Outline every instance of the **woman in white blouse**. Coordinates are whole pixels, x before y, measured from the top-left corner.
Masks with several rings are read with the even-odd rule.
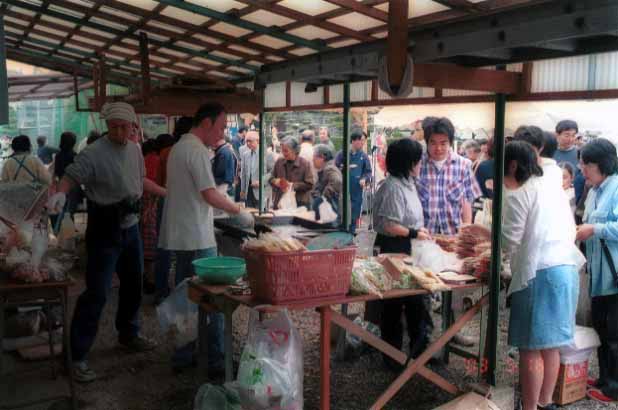
[[[574,245],[576,230],[569,205],[561,186],[543,177],[543,171],[539,165],[537,154],[529,142],[515,141],[507,144],[505,154],[505,190],[502,238],[504,250],[510,258],[513,277],[508,292],[511,297],[511,313],[509,327],[508,343],[520,350],[519,373],[523,410],[555,409],[552,399],[560,364],[559,347],[570,344],[573,339],[578,292],[578,269],[584,262],[584,257]]]

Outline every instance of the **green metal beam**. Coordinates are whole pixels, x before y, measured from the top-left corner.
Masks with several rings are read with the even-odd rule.
[[[489,384],[496,386],[496,372],[498,360],[498,328],[500,304],[500,292],[501,250],[503,184],[504,174],[504,148],[505,144],[504,137],[506,102],[506,94],[496,94],[495,107],[495,120],[494,143],[495,154],[494,159],[494,194],[492,206],[492,232],[490,282],[489,280],[490,291],[487,333],[487,359],[488,369],[486,377]],[[507,70],[505,65],[496,66],[496,70]]]
[[[112,28],[103,24],[96,23],[91,21],[83,22],[81,18],[73,16],[53,10],[46,9],[38,6],[18,0],[3,0],[6,4],[26,9],[38,13],[63,20],[75,24],[90,27],[104,32],[108,32],[122,38],[130,38],[139,42],[139,35],[133,34],[126,36],[124,31]],[[242,61],[232,60],[214,55],[207,52],[202,52],[195,50],[174,45],[169,45],[165,42],[152,39],[149,41],[152,45],[169,49],[202,58],[207,58],[224,64],[244,68],[255,72],[260,69],[255,66],[244,63]]]
[[[64,51],[82,56],[84,58],[99,58],[96,53],[92,52],[92,53],[66,46],[58,47],[57,51]],[[22,39],[22,43],[29,43],[45,47],[53,47],[57,46],[57,44],[49,42],[42,40],[32,38]],[[110,65],[119,68],[121,64],[140,70],[142,68],[138,65],[133,63],[115,63]],[[171,72],[166,72],[159,70],[151,70],[152,72],[163,75],[168,76],[173,76],[176,74]],[[19,37],[16,33],[13,37],[11,34],[13,33],[7,33],[10,34],[6,37],[18,41]]]
[[[232,25],[256,32],[274,37],[294,44],[300,46],[311,48],[320,51],[325,51],[331,49],[325,43],[320,41],[310,40],[281,31],[278,27],[268,27],[245,20],[233,15],[216,11],[206,7],[180,0],[156,0],[157,2],[182,9]]]
[[[56,71],[65,72],[69,74],[78,74],[83,77],[92,78],[92,64],[76,64],[71,60],[56,56],[52,57],[42,53],[22,49],[14,50],[8,47],[7,52],[8,58],[28,64],[41,66]],[[133,83],[137,81],[137,79],[128,75],[117,73],[108,76],[109,80],[125,85]]]
[[[9,120],[9,108],[8,87],[8,83],[6,61],[6,53],[4,31],[4,23],[3,16],[0,14],[0,124],[8,124]]]
[[[259,158],[258,156],[259,164],[259,214],[266,212],[265,201],[264,183],[265,167],[265,156],[266,152],[265,135],[264,136],[265,130],[264,128],[265,124],[265,114],[264,110],[265,102],[265,94],[264,90],[261,91],[262,107],[259,118]]]
[[[343,85],[343,145],[342,149],[343,157],[343,176],[342,223],[345,230],[350,230],[351,226],[350,188],[350,180],[349,176],[350,162],[350,157],[349,153],[350,147],[350,132],[349,128],[350,106],[350,84],[347,80]]]

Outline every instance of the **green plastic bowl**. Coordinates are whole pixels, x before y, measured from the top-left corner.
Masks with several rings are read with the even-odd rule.
[[[232,257],[210,257],[206,258],[198,259],[192,262],[195,272],[200,279],[206,283],[218,285],[228,285],[233,284],[246,273],[246,264],[244,259]]]

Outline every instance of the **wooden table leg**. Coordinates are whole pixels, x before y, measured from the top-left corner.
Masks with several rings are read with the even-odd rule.
[[[409,363],[407,368],[403,372],[378,399],[371,407],[371,410],[378,410],[383,408],[390,399],[400,390],[402,386],[428,362],[434,354],[444,347],[466,323],[470,321],[487,302],[489,296],[485,295],[472,308],[467,311],[444,333],[433,343],[415,360]]]
[[[224,304],[224,341],[225,369],[225,378],[226,382],[230,382],[234,380],[233,369],[233,316],[234,308],[231,302],[225,299]]]
[[[332,311],[329,306],[318,307],[321,318],[320,347],[321,352],[320,365],[320,410],[330,410],[330,353],[331,319]]]

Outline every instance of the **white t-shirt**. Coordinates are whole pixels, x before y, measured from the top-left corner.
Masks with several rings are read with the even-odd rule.
[[[216,188],[207,147],[194,134],[185,134],[171,150],[167,164],[167,195],[164,208],[159,239],[159,246],[164,249],[173,250],[197,250],[209,248],[216,246],[213,221],[213,208],[203,199],[201,192],[207,189]]]
[[[544,177],[531,177],[522,187],[512,190],[505,188],[502,233],[503,249],[510,258],[513,277],[507,294],[519,291],[527,287],[529,281],[535,278],[538,270],[564,265],[571,265],[579,269],[585,262],[585,258],[575,245],[576,228],[567,197],[561,186],[557,186],[552,179]]]
[[[541,158],[541,166],[543,170],[543,178],[547,179],[553,186],[557,186],[562,187],[563,180],[563,176],[562,169],[558,166],[556,161],[552,159],[548,158]]]

